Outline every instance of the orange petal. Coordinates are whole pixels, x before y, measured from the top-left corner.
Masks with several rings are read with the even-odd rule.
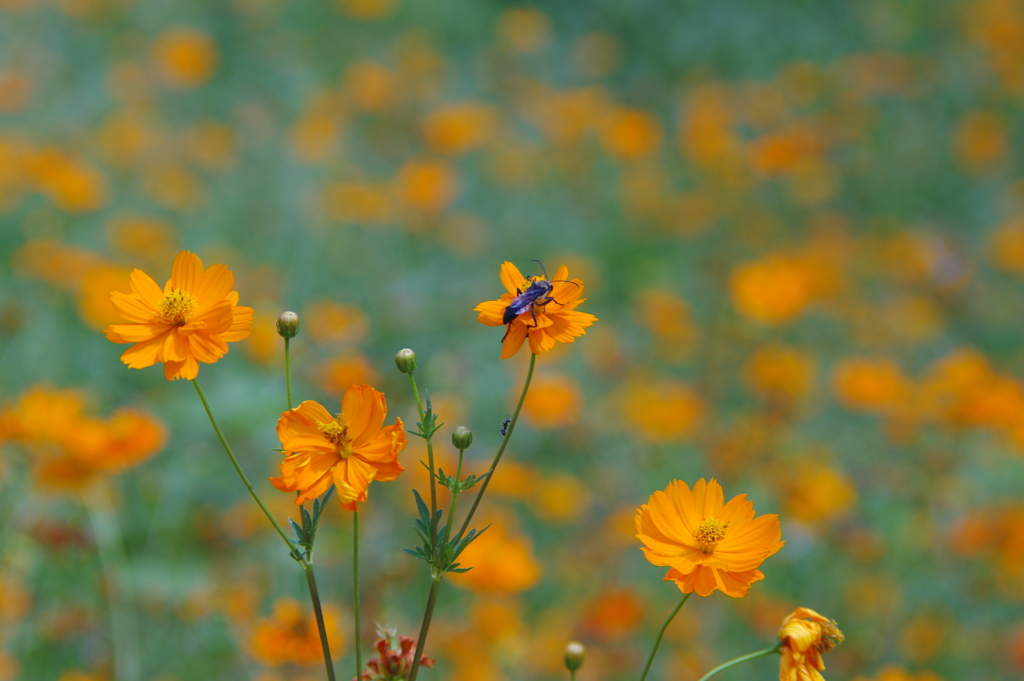
[[[130,368],[139,369],[151,366],[157,362],[157,356],[164,342],[163,335],[148,340],[140,342],[125,351],[121,356],[121,361],[126,364]]]
[[[519,350],[527,336],[527,328],[522,322],[515,320],[512,324],[510,329],[504,339],[500,359],[505,359],[514,356]]]
[[[504,261],[500,268],[500,280],[510,294],[516,296],[525,285],[525,278],[514,264],[508,261]]]
[[[117,324],[109,326],[105,331],[109,340],[116,342],[127,343],[134,343],[146,341],[166,333],[172,328],[167,325],[123,324]],[[119,340],[113,340],[112,334]]]
[[[158,309],[164,294],[157,283],[154,280],[141,270],[135,268],[130,275],[129,280],[131,291],[143,302],[154,310]]]
[[[180,289],[193,293],[197,291],[203,272],[203,263],[197,255],[188,251],[181,251],[172,263],[171,277],[164,289],[166,293],[174,289]]]
[[[147,304],[140,296],[125,294],[117,291],[111,292],[111,302],[116,311],[127,320],[139,323],[148,323],[153,322],[157,315],[155,308]]]
[[[216,264],[203,272],[193,292],[201,308],[206,307],[225,300],[234,283],[234,276],[224,264]]]
[[[348,435],[351,439],[353,449],[366,447],[376,439],[383,425],[387,411],[385,395],[367,385],[353,385],[347,390],[342,402],[342,419],[348,428]]]
[[[232,321],[231,325],[227,331],[220,334],[220,338],[225,341],[231,342],[243,340],[250,335],[254,317],[254,312],[253,308],[242,306],[237,306],[232,309]]]
[[[487,301],[480,303],[474,310],[478,313],[478,321],[486,325],[494,327],[504,325],[503,317],[505,309],[508,307],[508,300],[498,300],[496,301]]]

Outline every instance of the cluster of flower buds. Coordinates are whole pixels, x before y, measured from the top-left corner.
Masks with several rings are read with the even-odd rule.
[[[416,642],[411,638],[403,636],[398,638],[398,648],[393,647],[397,632],[391,627],[378,627],[378,634],[380,638],[375,645],[379,654],[379,659],[373,659],[368,662],[360,678],[352,681],[406,681],[414,662],[416,651]],[[434,659],[422,655],[419,664],[424,667],[434,667]]]

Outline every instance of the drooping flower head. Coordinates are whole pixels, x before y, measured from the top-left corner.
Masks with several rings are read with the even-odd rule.
[[[746,495],[738,495],[725,504],[721,487],[714,478],[707,482],[702,478],[690,489],[684,482],[674,481],[663,491],[656,491],[638,511],[635,521],[639,539],[646,545],[640,548],[652,564],[670,568],[663,580],[674,581],[683,593],[696,593],[706,597],[717,589],[732,597],[744,597],[753,582],[763,579],[764,575],[757,569],[765,559],[778,551],[784,544],[777,515],[763,515],[756,518],[752,502],[746,500]]]
[[[396,630],[392,627],[378,627],[379,640],[374,644],[380,657],[370,660],[359,678],[352,681],[403,681],[408,678],[416,655],[416,642],[411,638],[403,636],[398,637]],[[433,668],[435,661],[424,654],[420,660],[420,666]]]
[[[326,492],[333,483],[344,509],[357,511],[357,502],[366,501],[368,486],[372,480],[394,481],[405,468],[396,459],[407,443],[403,422],[399,417],[392,426],[384,426],[387,410],[385,395],[366,385],[352,385],[346,393],[341,403],[341,413],[334,415],[316,401],[304,401],[298,407],[283,413],[278,422],[277,433],[286,455],[281,464],[281,477],[269,479],[273,485],[283,491],[300,491],[295,503],[300,504]]]
[[[506,261],[501,265],[500,278],[507,291],[497,300],[481,302],[475,309],[480,322],[489,326],[509,326],[503,341],[501,360],[513,356],[528,337],[531,351],[536,354],[552,349],[556,342],[570,343],[586,333],[585,329],[598,320],[595,316],[574,310],[587,299],[581,297],[584,283],[578,279],[568,280],[568,268],[562,265],[550,282],[543,276],[524,277],[515,265]]]
[[[191,252],[183,251],[175,258],[169,279],[162,289],[148,275],[137,269],[130,274],[131,293],[112,292],[113,307],[131,323],[111,325],[104,330],[109,341],[117,343],[134,343],[120,358],[131,368],[141,369],[162,362],[166,379],[195,379],[198,373],[198,362],[213,363],[229,351],[227,343],[244,339],[250,334],[253,318],[253,308],[238,306],[238,293],[232,290],[234,279],[232,274],[222,263],[205,269],[200,258]]]
[[[821,654],[829,652],[844,641],[844,636],[834,620],[826,618],[814,611],[807,608],[800,607],[786,617],[778,634],[781,654],[779,681],[825,681],[820,671],[825,669]]]

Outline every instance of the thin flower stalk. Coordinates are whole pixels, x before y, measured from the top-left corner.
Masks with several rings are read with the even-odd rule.
[[[483,478],[483,481],[457,537],[463,537],[472,519],[487,488],[495,470],[512,436],[532,380],[537,354],[531,354],[529,367],[522,391],[503,440],[488,471]]]
[[[430,473],[430,489],[431,529],[430,540],[432,544],[435,540],[437,531],[436,523],[437,497],[433,450],[432,433],[428,431],[425,438],[428,457],[428,465]],[[423,409],[422,403],[413,371],[408,372],[420,422],[426,428],[429,424],[425,423],[426,415]],[[420,640],[418,650],[422,650],[423,641]],[[418,666],[418,662],[414,662],[414,671]],[[431,550],[437,548],[432,545]]]
[[[690,596],[691,594],[687,592],[676,607],[666,620],[660,630],[639,681],[645,681],[663,637],[668,627]]]
[[[128,558],[108,487],[106,481],[98,480],[83,495],[83,500],[95,538],[101,566],[107,588],[115,678],[124,681],[139,681],[141,677],[141,668],[138,619],[131,582],[124,577],[128,574]]]
[[[290,411],[293,407],[293,398],[290,365],[290,338],[286,337],[284,339],[284,354],[285,374],[287,401],[288,408]]]
[[[732,667],[748,661],[779,653],[780,645],[777,645],[770,648],[745,655],[726,662],[714,668],[698,680],[700,681],[706,681],[721,672]]]
[[[236,471],[247,489],[288,547],[290,555],[299,562],[306,576],[307,581],[320,635],[326,668],[329,681],[335,681],[335,676],[329,648],[323,616],[312,564],[297,552],[292,542],[266,506],[252,485],[233,452],[213,414],[203,391],[197,379],[191,379],[194,385],[216,434]]]
[[[353,591],[354,613],[354,635],[355,651],[356,679],[362,674],[363,667],[362,662],[360,637],[361,629],[361,613],[359,579],[359,511],[353,511]]]
[[[463,537],[477,509],[496,468],[512,436],[532,380],[537,355],[531,353],[529,367],[522,391],[504,438],[488,471],[485,476],[468,514],[456,536],[457,539]],[[431,586],[417,644],[417,651],[423,651],[442,579],[443,573],[433,574]],[[420,664],[419,658],[415,659],[407,681],[415,681]],[[431,460],[431,478],[433,494],[434,473],[433,463]],[[449,530],[455,519],[450,515],[448,519]],[[460,450],[460,476],[461,474],[462,449]],[[454,512],[454,494],[451,512]],[[428,454],[431,450],[428,437]],[[436,527],[435,531],[432,536],[436,536]]]

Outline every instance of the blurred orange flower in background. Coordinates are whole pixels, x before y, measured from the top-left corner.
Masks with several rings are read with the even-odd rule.
[[[168,85],[175,88],[187,89],[201,85],[210,79],[217,65],[218,55],[216,46],[209,36],[200,30],[188,28],[180,28],[167,31],[158,39],[153,48],[153,57],[160,74]]]
[[[674,481],[663,491],[656,491],[638,511],[635,520],[638,538],[645,544],[641,549],[651,564],[670,567],[664,581],[674,581],[682,592],[707,596],[717,590],[736,598],[746,596],[752,583],[765,577],[757,568],[765,559],[784,547],[778,517],[773,514],[756,517],[752,503],[741,493],[725,504],[722,488],[714,478],[708,481],[701,479],[690,489],[684,481]]]
[[[180,378],[195,379],[199,370],[198,362],[213,363],[229,351],[227,343],[244,339],[249,335],[253,320],[253,308],[238,306],[238,293],[230,290],[235,277],[224,265],[218,264],[204,270],[202,260],[191,252],[183,251],[175,258],[170,278],[162,290],[148,275],[137,269],[130,274],[131,294],[112,293],[113,308],[132,323],[111,325],[105,330],[108,340],[117,343],[135,343],[120,358],[131,368],[145,368],[159,362],[164,363],[164,376],[169,380]]]
[[[515,265],[507,261],[500,266],[500,278],[507,291],[498,300],[481,302],[474,310],[478,313],[478,320],[488,326],[510,326],[503,340],[501,359],[513,357],[528,337],[531,351],[536,354],[552,349],[556,342],[570,343],[580,336],[586,334],[585,329],[598,319],[589,313],[578,312],[574,309],[587,299],[579,297],[583,291],[583,282],[578,279],[568,280],[568,267],[562,264],[551,283],[543,276],[524,277]],[[506,315],[513,300],[523,295],[536,281],[550,286],[548,293],[537,296],[527,307],[525,311],[506,321]],[[545,297],[552,299],[544,304]]]
[[[684,383],[670,379],[640,380],[631,382],[623,388],[619,396],[620,407],[625,425],[644,440],[651,442],[664,442],[687,438],[693,434],[699,425],[704,412],[704,402],[696,392]]]
[[[287,664],[310,666],[322,664],[324,658],[317,623],[314,617],[305,614],[299,601],[284,596],[275,601],[271,617],[258,620],[255,624],[249,640],[249,649],[253,657],[262,664],[269,667],[279,667]],[[344,647],[339,628],[340,614],[337,608],[329,604],[323,606],[324,624],[329,646],[335,655],[342,656]]]
[[[22,445],[30,455],[28,460],[37,481],[42,487],[57,490],[79,489],[100,475],[120,472],[147,459],[162,448],[166,440],[166,432],[162,423],[150,415],[135,409],[119,409],[105,419],[87,415],[84,394],[74,390],[58,390],[42,384],[27,389],[16,402],[0,409],[0,446],[8,441]]]
[[[459,557],[460,566],[474,568],[464,573],[453,573],[450,578],[453,584],[477,592],[511,594],[530,589],[540,581],[542,568],[533,555],[532,543],[528,537],[512,533],[505,529],[504,523],[499,521],[493,524],[467,547]]]
[[[818,291],[815,268],[808,258],[783,254],[770,254],[757,260],[739,265],[733,270],[730,285],[734,305],[741,314],[764,324],[777,325],[792,321],[802,315],[817,297]]]
[[[820,671],[825,669],[821,654],[831,651],[845,639],[835,622],[807,608],[800,607],[786,617],[778,635],[781,655],[779,681],[824,681]]]
[[[910,395],[912,388],[910,380],[892,359],[851,358],[841,361],[835,368],[833,374],[833,384],[836,395],[841,403],[847,408],[866,411],[883,412],[900,404]]]
[[[334,484],[342,506],[347,510],[357,510],[357,502],[366,501],[369,484],[375,479],[383,481],[395,480],[405,469],[396,459],[407,443],[403,422],[399,417],[392,426],[384,426],[387,410],[385,395],[366,385],[352,385],[342,400],[340,415],[333,416],[316,401],[305,401],[295,408],[282,414],[277,426],[277,432],[286,456],[281,465],[282,477],[269,479],[273,485],[283,491],[301,491],[295,503],[300,504],[324,493]]]
[[[571,424],[577,420],[581,412],[583,404],[583,395],[577,383],[569,376],[562,374],[553,374],[535,377],[523,405],[523,416],[535,427],[545,429],[556,428]]]

